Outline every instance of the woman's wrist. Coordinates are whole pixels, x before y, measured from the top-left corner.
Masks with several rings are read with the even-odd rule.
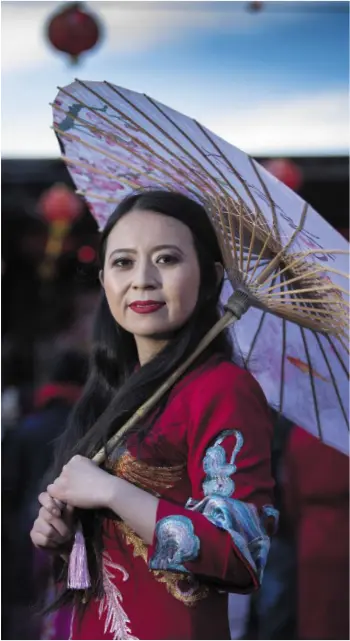
[[[147,545],[152,543],[154,534],[157,510],[159,499],[150,493],[119,477],[112,477],[106,497],[106,508],[113,512],[119,517],[140,536]]]
[[[120,495],[121,485],[126,482],[115,476],[109,475],[104,505],[105,508],[117,514],[118,514],[118,499]]]

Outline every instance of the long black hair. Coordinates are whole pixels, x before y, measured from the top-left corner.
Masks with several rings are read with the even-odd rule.
[[[193,313],[184,325],[155,357],[138,369],[138,358],[134,336],[118,325],[112,315],[103,292],[96,318],[89,376],[81,398],[72,412],[67,428],[60,441],[50,478],[58,477],[63,466],[76,453],[90,457],[107,442],[167,378],[193,351],[201,339],[217,321],[221,314],[219,302],[221,286],[218,282],[216,263],[224,263],[217,237],[205,209],[196,202],[179,193],[153,190],[140,192],[125,198],[110,217],[101,235],[99,256],[102,269],[105,261],[106,246],[109,234],[119,220],[132,210],[149,210],[177,219],[186,225],[191,231],[200,269],[200,285],[197,303]],[[100,596],[102,588],[102,527],[103,513],[98,510],[87,510],[80,514],[85,534],[92,582],[91,596]],[[219,354],[228,359],[232,359],[232,348],[228,333],[222,332],[202,354],[201,361],[206,360],[213,354]],[[144,424],[138,427],[138,435],[141,440],[146,433]],[[158,407],[164,408],[165,398]]]

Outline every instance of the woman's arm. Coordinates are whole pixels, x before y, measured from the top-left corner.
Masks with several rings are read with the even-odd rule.
[[[188,462],[188,472],[192,488],[191,497],[184,507],[164,498],[159,499],[154,540],[149,548],[148,561],[150,569],[186,572],[196,575],[206,581],[215,583],[230,591],[251,591],[258,588],[261,582],[269,548],[269,537],[273,530],[277,514],[272,505],[274,484],[271,473],[271,447],[272,427],[271,416],[262,390],[250,374],[229,363],[224,363],[203,374],[192,389],[188,386],[183,393],[184,415],[187,424]]]
[[[271,445],[272,425],[266,401],[259,386],[249,374],[230,364],[217,367],[195,390],[186,389],[189,395],[185,404],[191,414],[183,416],[187,424],[188,472],[192,487],[191,497],[184,506],[163,498],[158,499],[133,485],[102,470],[86,458],[75,456],[64,468],[61,475],[48,489],[50,495],[76,507],[87,509],[109,508],[124,520],[148,544],[148,562],[150,569],[186,572],[197,575],[208,581],[212,581],[232,591],[250,591],[260,586],[269,546],[269,536],[276,515],[271,505],[273,498],[273,482],[271,474]]]
[[[147,545],[151,545],[153,541],[154,536],[159,499],[149,493],[118,477],[111,477],[113,483],[107,507],[120,517],[124,521],[140,536]]]
[[[103,508],[111,510],[130,526],[147,544],[151,544],[153,540],[159,499],[123,479],[114,476],[99,468],[87,458],[77,455],[64,467],[60,476],[54,483],[48,486],[47,490],[50,496],[74,507],[86,509],[94,509]]]

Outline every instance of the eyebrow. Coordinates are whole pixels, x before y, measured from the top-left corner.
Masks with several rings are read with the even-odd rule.
[[[183,255],[184,255],[183,252],[178,246],[169,244],[165,244],[163,245],[159,245],[152,248],[152,252],[158,251],[166,249],[171,249],[176,251]],[[109,257],[111,258],[114,254],[125,253],[137,254],[137,250],[132,248],[119,248],[112,251]]]

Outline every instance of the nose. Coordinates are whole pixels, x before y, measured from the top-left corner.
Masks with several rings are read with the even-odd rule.
[[[156,289],[159,285],[157,275],[157,269],[155,265],[150,260],[146,259],[142,259],[137,262],[133,271],[133,280],[132,285],[133,289]]]

